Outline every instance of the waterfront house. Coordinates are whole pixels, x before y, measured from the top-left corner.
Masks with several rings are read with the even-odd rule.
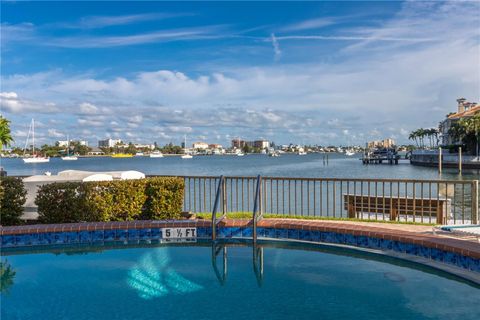
[[[439,126],[439,131],[441,135],[442,143],[443,146],[461,144],[461,141],[457,141],[449,132],[453,125],[461,119],[469,118],[480,112],[480,104],[473,102],[469,102],[464,98],[457,99],[458,107],[458,111],[447,115],[446,119],[441,122]]]

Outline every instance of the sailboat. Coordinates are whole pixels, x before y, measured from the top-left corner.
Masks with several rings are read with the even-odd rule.
[[[187,154],[186,143],[186,134],[184,137],[184,154],[180,157],[183,159],[191,159],[194,157],[190,154]]]
[[[355,151],[354,153],[353,149],[347,149],[345,153],[346,156],[351,156],[355,155]]]
[[[73,155],[71,157],[70,154],[69,141],[69,137],[67,134],[67,155],[60,158],[63,160],[67,161],[71,161],[78,160],[78,157]]]
[[[24,163],[42,163],[49,162],[49,158],[48,157],[36,156],[35,151],[35,130],[34,132],[35,124],[34,119],[32,119],[32,120],[27,137],[24,149],[24,157],[23,159]],[[28,140],[30,135],[30,132],[32,132],[32,157],[26,158],[28,157],[25,157],[28,144]]]

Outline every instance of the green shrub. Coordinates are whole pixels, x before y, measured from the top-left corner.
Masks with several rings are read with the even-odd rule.
[[[22,216],[26,199],[27,192],[24,186],[23,182],[20,178],[10,177],[0,177],[0,224],[5,226],[10,225],[16,225],[21,224],[20,216]]]
[[[42,223],[67,223],[83,221],[85,220],[85,204],[83,195],[82,184],[79,182],[67,182],[63,183],[53,183],[40,186],[34,203],[38,206],[39,221]]]
[[[139,180],[130,180],[99,182],[91,182],[86,184],[85,200],[88,207],[88,211],[91,215],[96,217],[98,221],[127,221],[139,219],[141,216],[143,207],[146,200],[145,190],[146,180],[142,179]]]
[[[153,220],[170,219],[179,219],[182,211],[184,192],[184,182],[182,178],[170,177],[167,178],[163,177],[154,177],[147,180],[145,193],[147,197],[144,209],[143,219]]]
[[[179,218],[183,203],[184,184],[182,178],[171,178],[159,177],[136,180],[109,181],[103,182],[85,182],[55,183],[42,186],[39,190],[35,202],[38,206],[39,220],[43,223],[57,223],[87,221],[127,221],[141,219],[172,219]]]

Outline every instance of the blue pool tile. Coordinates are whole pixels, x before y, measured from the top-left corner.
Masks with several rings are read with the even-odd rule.
[[[206,228],[206,236],[209,238],[213,237],[212,236],[212,229],[213,228],[210,227]]]
[[[429,259],[431,256],[430,248],[429,247],[419,246],[418,255],[422,257],[427,258]]]
[[[443,262],[444,258],[444,254],[443,251],[436,249],[432,248],[430,249],[431,255],[431,259],[439,262]]]
[[[207,236],[207,232],[205,227],[198,227],[197,230],[197,237],[200,238],[206,238]],[[154,238],[154,230],[156,229],[152,229],[152,238]]]
[[[253,229],[254,228],[248,227],[244,228],[242,228],[242,237],[252,237]]]
[[[341,233],[335,233],[335,243],[342,244],[346,243],[345,242],[345,234]]]
[[[2,235],[2,247],[13,247],[15,244],[15,236],[8,235],[4,235],[3,237]]]
[[[242,237],[243,233],[243,228],[237,227],[231,227],[230,229],[230,233],[231,237]]]
[[[288,237],[288,233],[287,229],[275,229],[275,238],[283,239],[287,239]]]
[[[265,228],[259,227],[257,229],[257,237],[265,237]]]
[[[308,230],[299,230],[298,239],[300,240],[307,241],[311,241],[311,232]]]
[[[480,272],[480,261],[479,259],[475,259],[471,257],[467,257],[468,269],[472,271],[479,272]]]
[[[114,241],[115,239],[115,230],[105,230],[104,233],[104,241]]]
[[[372,249],[379,249],[380,247],[380,239],[372,237],[369,237],[368,240],[368,247]]]
[[[135,229],[129,229],[128,232],[128,238],[129,242],[131,240],[139,240],[139,230]]]
[[[231,232],[232,232],[231,228],[225,228],[217,227],[217,236],[223,238],[228,238],[232,236]]]
[[[288,229],[287,231],[287,235],[289,239],[298,239],[298,230],[296,229]]]
[[[384,250],[392,250],[393,244],[394,243],[390,240],[384,239],[380,239],[379,244],[381,249]]]
[[[116,240],[125,241],[127,240],[128,236],[128,230],[124,230],[118,229],[120,230],[116,230]]]
[[[15,240],[16,246],[26,246],[31,244],[31,236],[28,234],[21,234],[15,236]]]
[[[265,228],[264,233],[264,237],[269,238],[275,238],[275,229]]]
[[[150,229],[150,238],[154,240],[156,240],[160,239],[160,229],[158,228],[154,228]],[[197,228],[197,237],[199,237],[199,235],[198,234],[200,229],[206,229],[204,228]]]
[[[139,236],[141,240],[149,240],[150,238],[151,233],[151,229],[140,229],[139,232]]]
[[[368,241],[369,243],[368,237],[364,236],[358,236],[356,237],[357,239],[357,246],[362,247],[368,247]]]
[[[321,232],[319,231],[312,231],[310,232],[311,236],[311,241],[318,242],[322,241],[321,240]]]
[[[398,252],[403,252],[402,249],[401,243],[398,241],[392,241],[392,250]]]
[[[64,239],[65,243],[75,243],[79,242],[79,233],[77,232],[65,232],[65,236]]]
[[[336,238],[335,233],[331,232],[323,232],[321,233],[322,241],[329,243],[334,243],[336,242]]]
[[[48,233],[40,233],[38,234],[38,238],[37,240],[40,245],[45,245],[49,244],[49,237],[50,237]]]
[[[104,240],[104,231],[102,230],[96,230],[92,232],[92,241],[97,242],[103,242]]]
[[[446,263],[456,265],[457,263],[458,257],[455,253],[449,252],[444,252],[444,263]]]
[[[345,238],[345,244],[354,246],[354,244],[355,246],[357,241],[355,236],[351,234],[345,234],[344,240]]]
[[[417,255],[418,257],[420,249],[418,245],[412,244],[405,244],[405,252],[408,254],[413,255]]]
[[[79,237],[80,242],[84,243],[87,242],[91,242],[92,240],[92,235],[90,231],[80,231],[79,236]]]

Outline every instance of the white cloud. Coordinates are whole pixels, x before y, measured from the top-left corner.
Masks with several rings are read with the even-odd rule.
[[[48,134],[49,137],[58,138],[65,137],[65,134],[64,134],[60,132],[55,129],[49,129],[47,130]]]
[[[58,111],[58,108],[55,103],[49,102],[39,102],[31,100],[21,99],[16,92],[0,92],[0,108],[8,112],[12,113],[35,112],[50,113]]]
[[[94,105],[90,103],[81,103],[79,106],[80,113],[85,114],[94,114],[98,113],[99,109]]]

